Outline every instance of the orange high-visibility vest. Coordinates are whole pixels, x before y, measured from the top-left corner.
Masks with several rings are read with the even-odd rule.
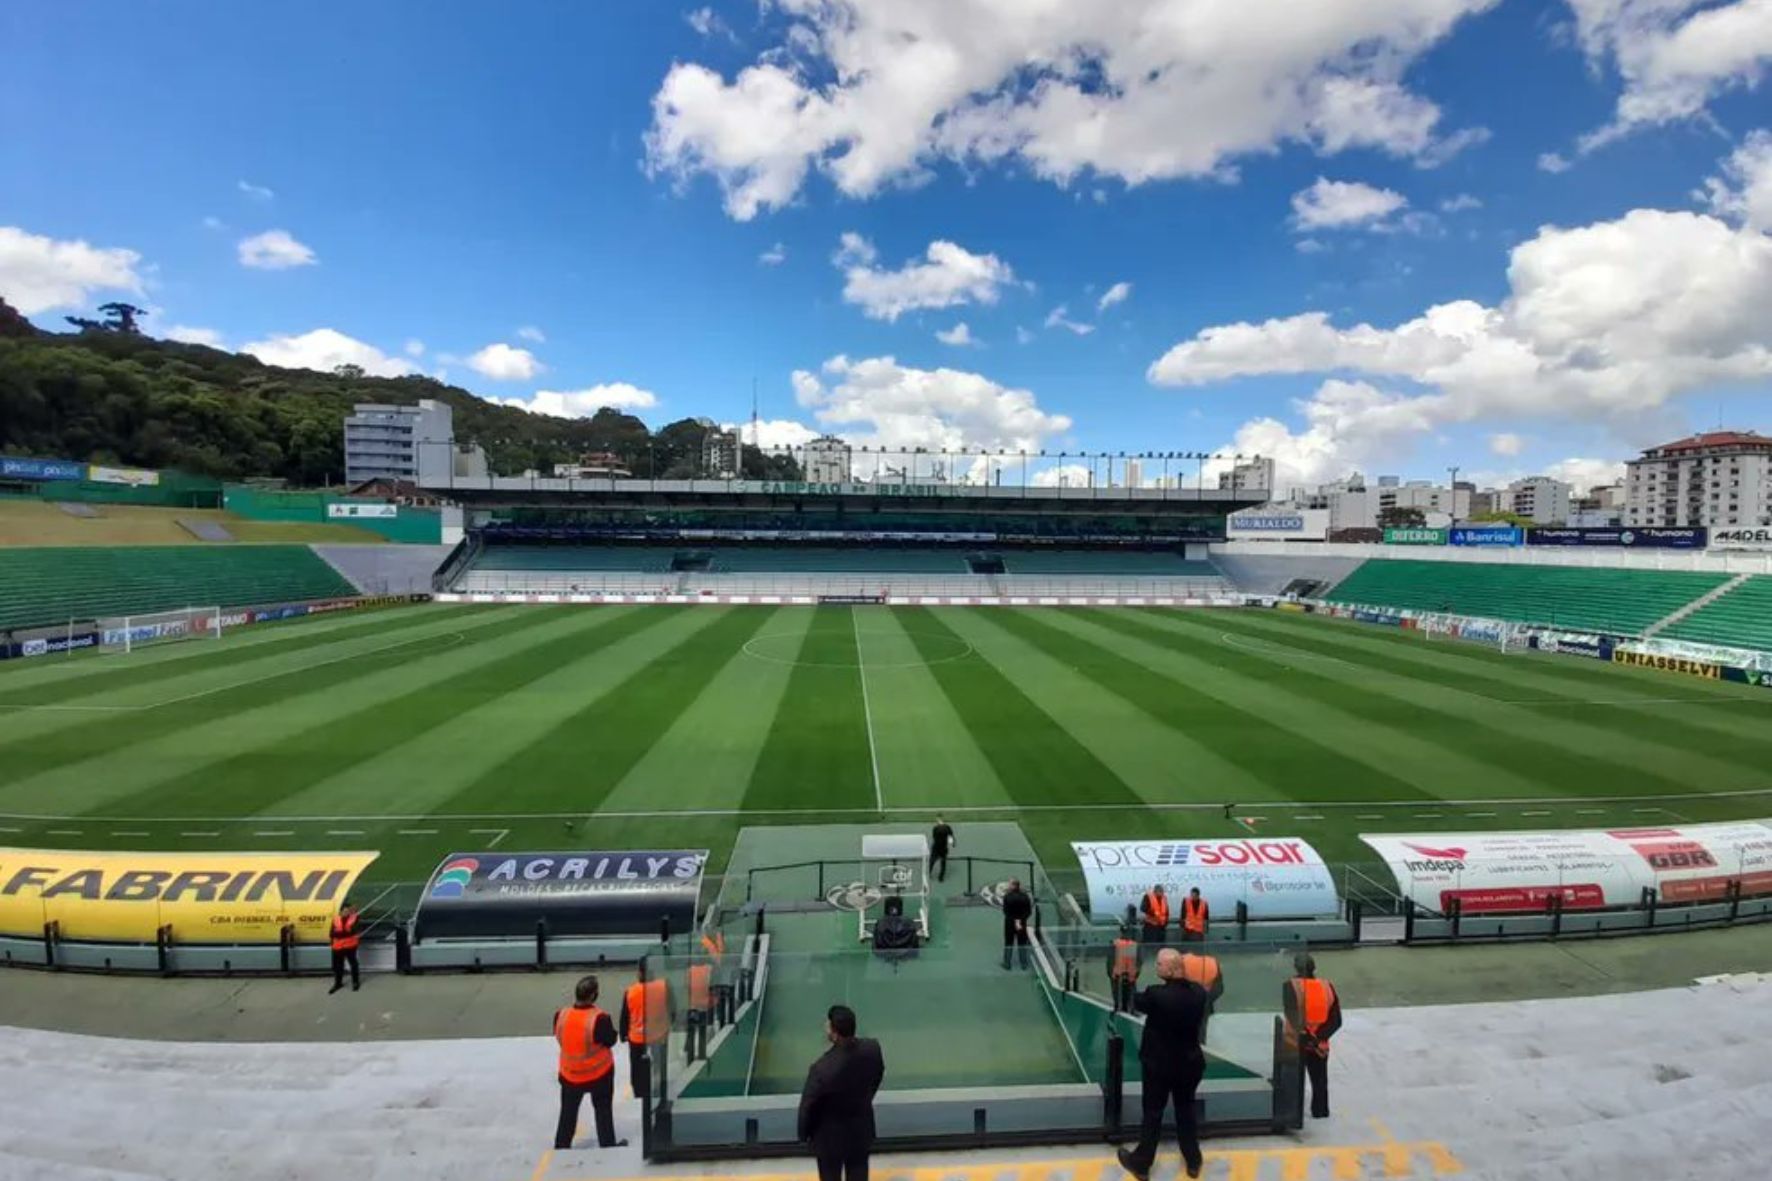
[[[717,965],[722,959],[725,951],[725,943],[723,933],[716,930],[710,934],[703,935],[701,942],[703,949]]]
[[[333,951],[355,950],[360,945],[360,936],[358,930],[358,915],[352,914],[348,919],[342,915],[335,916],[331,925],[331,933],[330,946]]]
[[[1143,919],[1146,925],[1156,928],[1166,928],[1169,920],[1169,903],[1166,895],[1159,896],[1153,893],[1148,893],[1145,897],[1146,909]]]
[[[1134,940],[1127,938],[1115,939],[1113,946],[1113,955],[1111,975],[1115,979],[1136,980],[1139,971],[1138,958],[1138,945]]]
[[[1183,978],[1198,984],[1209,991],[1220,976],[1220,966],[1215,956],[1187,953],[1182,956],[1182,968]]]
[[[570,1083],[584,1085],[602,1078],[613,1070],[614,1062],[610,1048],[596,1043],[593,1036],[598,1020],[604,1016],[600,1009],[593,1005],[584,1008],[574,1007],[558,1010],[553,1027],[559,1047],[558,1073],[560,1078]]]
[[[643,982],[636,982],[629,986],[625,995],[628,1017],[630,1044],[655,1044],[665,1040],[670,1026],[667,982],[661,978]]]
[[[706,964],[694,964],[688,970],[689,1004],[692,1009],[705,1011],[712,1007],[711,994],[712,968]]]
[[[1316,1053],[1326,1058],[1329,1053],[1329,1040],[1320,1036],[1320,1031],[1327,1022],[1335,997],[1332,986],[1327,982],[1313,977],[1303,978],[1294,978],[1291,982],[1297,996],[1300,1017],[1304,1031],[1316,1037]]]
[[[1204,935],[1208,912],[1207,904],[1203,897],[1197,900],[1190,897],[1183,900],[1183,927],[1186,932]]]

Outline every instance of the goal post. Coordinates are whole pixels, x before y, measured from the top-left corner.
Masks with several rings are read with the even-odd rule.
[[[187,607],[187,608],[100,620],[100,643],[103,647],[128,653],[142,647],[187,640],[220,639],[222,631],[222,610],[218,607]]]

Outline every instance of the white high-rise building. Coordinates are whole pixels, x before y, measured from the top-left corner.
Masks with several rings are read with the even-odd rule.
[[[1126,460],[1124,481],[1127,488],[1139,488],[1143,485],[1142,470],[1142,462],[1136,458]]]
[[[1629,463],[1625,489],[1625,525],[1632,526],[1772,527],[1772,438],[1752,432],[1721,431],[1695,435],[1644,451],[1642,457]]]
[[[1251,461],[1237,464],[1228,471],[1221,472],[1218,477],[1218,490],[1223,491],[1259,491],[1271,493],[1275,488],[1275,460],[1259,457]]]
[[[484,454],[477,445],[457,449],[453,432],[453,413],[447,403],[423,398],[414,405],[394,404],[358,404],[342,424],[346,483],[351,486],[375,478],[410,480],[422,486],[447,486],[453,475],[483,475],[486,471]]]
[[[1534,476],[1512,481],[1505,491],[1505,502],[1509,511],[1540,525],[1561,525],[1568,521],[1571,513],[1572,487],[1568,483],[1544,476]]]
[[[806,480],[815,483],[848,483],[852,477],[852,448],[846,441],[833,435],[826,434],[813,439],[804,446],[804,471]]]

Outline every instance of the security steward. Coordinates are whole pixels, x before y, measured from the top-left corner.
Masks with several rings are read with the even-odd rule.
[[[1011,879],[1001,901],[1003,916],[1003,936],[1004,940],[1002,966],[1004,970],[1010,970],[1012,949],[1016,949],[1019,956],[1019,965],[1024,971],[1030,967],[1030,942],[1029,927],[1033,913],[1033,903],[1018,879]]]
[[[870,1156],[875,1136],[873,1101],[885,1077],[883,1057],[877,1040],[857,1037],[857,1015],[847,1006],[835,1005],[827,1012],[826,1037],[831,1047],[809,1068],[798,1113],[798,1138],[813,1145],[820,1181],[868,1181]]]
[[[1295,976],[1284,984],[1283,1002],[1287,1043],[1298,1047],[1310,1086],[1310,1109],[1312,1118],[1326,1118],[1330,1115],[1327,1071],[1331,1038],[1342,1026],[1342,1015],[1336,990],[1329,982],[1318,978],[1313,956],[1300,952],[1294,958]]]
[[[1181,971],[1184,978],[1201,986],[1207,994],[1206,1019],[1211,1016],[1217,1000],[1223,995],[1225,988],[1222,967],[1217,957],[1203,953],[1186,952],[1181,955]],[[1203,1019],[1201,1030],[1202,1043],[1206,1040],[1207,1020]]]
[[[1210,917],[1208,904],[1202,896],[1198,887],[1194,887],[1182,904],[1182,937],[1184,942],[1202,942],[1206,940]]]
[[[937,815],[930,837],[929,875],[938,881],[944,881],[950,852],[957,844],[953,828],[946,822],[943,816]]]
[[[706,1052],[709,1033],[714,1017],[713,964],[705,959],[691,964],[687,971],[688,993],[688,1011],[685,1018],[688,1031],[686,1051],[688,1061],[693,1061]]]
[[[1108,971],[1112,999],[1115,1012],[1127,1011],[1131,1009],[1140,967],[1138,942],[1134,939],[1131,924],[1124,924],[1109,948]]]
[[[629,1047],[630,1079],[635,1097],[644,1100],[649,1095],[650,1067],[655,1055],[660,1055],[676,1018],[666,978],[646,979],[643,972],[626,990],[620,1019],[619,1036]]]
[[[1143,926],[1142,935],[1145,944],[1161,944],[1165,941],[1170,915],[1169,902],[1162,884],[1155,884],[1143,897],[1140,904],[1140,912]]]
[[[1207,1002],[1206,991],[1181,976],[1180,952],[1165,948],[1157,955],[1156,970],[1160,983],[1146,989],[1134,998],[1134,1010],[1146,1017],[1140,1048],[1142,1080],[1142,1122],[1138,1142],[1132,1150],[1120,1149],[1117,1157],[1122,1167],[1140,1181],[1148,1181],[1156,1155],[1166,1109],[1173,1103],[1179,1141],[1188,1177],[1198,1178],[1203,1164],[1196,1126],[1196,1094],[1206,1065],[1200,1039]]]
[[[328,995],[334,994],[343,988],[344,968],[349,963],[352,991],[360,989],[360,975],[358,952],[361,937],[359,913],[350,901],[346,900],[330,925],[330,942],[333,983]]]
[[[582,1101],[588,1094],[592,1103],[598,1148],[619,1147],[627,1143],[615,1138],[612,1109],[614,1082],[616,1031],[608,1015],[596,1006],[600,988],[596,977],[588,975],[577,981],[574,1005],[555,1012],[552,1029],[558,1048],[558,1077],[560,1085],[560,1109],[554,1144],[557,1150],[571,1149]]]

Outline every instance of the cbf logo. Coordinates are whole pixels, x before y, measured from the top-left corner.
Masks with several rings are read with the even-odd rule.
[[[464,895],[474,873],[479,867],[479,861],[470,857],[462,857],[449,862],[440,869],[430,892],[430,898],[456,898]]]
[[[865,882],[856,882],[834,886],[828,889],[825,896],[827,903],[840,910],[856,912],[866,911],[879,903],[882,897],[882,890]]]

